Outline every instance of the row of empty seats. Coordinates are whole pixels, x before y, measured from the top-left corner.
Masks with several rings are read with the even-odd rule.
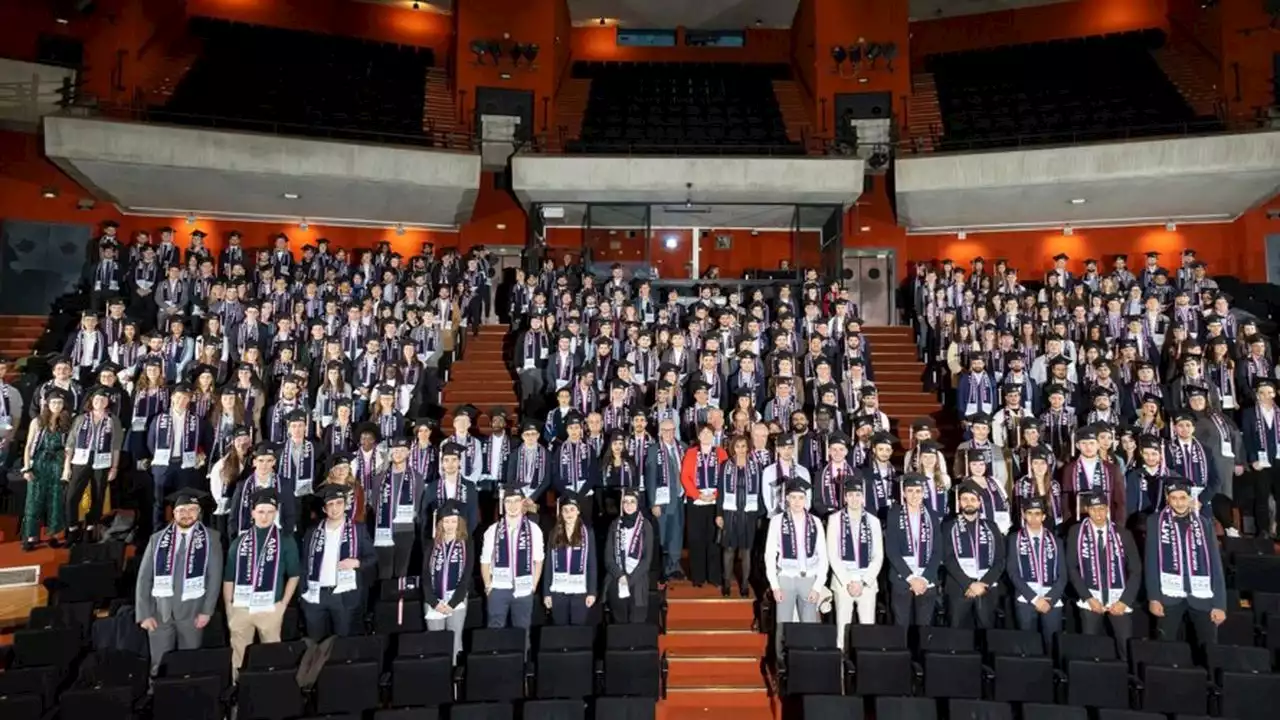
[[[783,626],[783,654],[779,666],[779,686],[784,696],[848,694],[865,697],[897,696],[1066,705],[1099,710],[1131,710],[1162,714],[1210,715],[1247,720],[1274,718],[1275,703],[1280,701],[1280,680],[1272,650],[1253,646],[1209,645],[1199,658],[1188,643],[1139,639],[1130,640],[1127,661],[1120,659],[1112,637],[1060,632],[1053,648],[1046,648],[1038,632],[1011,630],[975,630],[935,627],[916,628],[876,625],[852,625],[844,653],[837,646],[834,626],[789,624]]]
[[[156,120],[205,124],[218,117],[218,127],[235,127],[238,120],[244,129],[262,129],[273,126],[288,134],[316,135],[355,140],[395,139],[399,142],[412,142],[422,136],[427,69],[435,62],[431,49],[201,18],[192,21],[192,33],[201,39],[202,51],[164,108],[152,112]]]
[[[567,148],[572,152],[640,152],[696,154],[760,154],[801,153],[800,144],[790,142],[771,82],[788,76],[785,66],[733,64],[577,62],[573,68],[574,77],[591,80],[591,89],[579,139]]]
[[[934,55],[926,59],[926,68],[935,78],[943,124],[942,149],[1046,144],[1178,133],[1188,130],[1212,131],[1219,128],[1214,118],[1198,118],[1150,53],[1165,42],[1162,31],[1153,30]]]

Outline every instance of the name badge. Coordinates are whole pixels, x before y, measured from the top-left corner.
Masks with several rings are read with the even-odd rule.
[[[157,449],[154,454],[152,462],[153,466],[161,466],[169,464],[171,457],[171,451],[168,449]]]
[[[313,480],[309,479],[297,479],[295,487],[295,497],[299,497],[312,494],[313,490]]]
[[[958,558],[959,564],[962,571],[968,577],[976,580],[983,576],[979,569],[977,558]]]
[[[112,453],[108,452],[99,452],[94,454],[93,458],[92,469],[96,470],[109,469],[112,464]]]
[[[736,493],[725,493],[723,497],[723,503],[722,507],[724,511],[737,511],[738,507]]]
[[[156,575],[153,580],[152,597],[159,598],[167,598],[173,596],[173,576],[162,576]]]
[[[657,487],[655,490],[655,505],[662,506],[670,504],[671,496],[669,487]]]
[[[142,432],[146,430],[147,419],[144,417],[135,415],[132,419],[131,424],[131,430],[135,432]]]
[[[392,530],[389,528],[376,528],[374,535],[374,543],[375,547],[390,547],[394,545],[392,537]]]
[[[87,448],[75,448],[73,453],[72,462],[73,465],[83,465],[87,464],[89,460],[90,450]]]
[[[414,505],[400,505],[398,504],[395,509],[393,520],[393,524],[413,524],[415,519]]]
[[[355,590],[356,588],[356,570],[352,569],[338,569],[336,575],[336,582],[334,590],[334,594],[339,594]]]
[[[552,591],[574,595],[581,595],[587,593],[587,589],[586,576],[569,573],[553,573]]]
[[[182,468],[187,469],[191,469],[196,466],[197,458],[197,453],[194,451],[184,451],[181,458]]]
[[[1224,458],[1233,458],[1235,457],[1231,442],[1228,440],[1221,441],[1220,452]]]

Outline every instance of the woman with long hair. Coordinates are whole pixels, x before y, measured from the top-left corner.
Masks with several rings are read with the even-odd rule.
[[[605,521],[610,522],[619,515],[621,495],[628,489],[638,488],[642,486],[643,480],[639,470],[628,449],[626,435],[620,430],[611,431],[600,462],[601,478],[606,495],[603,499],[601,512]]]
[[[655,552],[653,530],[640,511],[640,489],[630,488],[623,490],[620,502],[620,513],[610,526],[606,536],[605,559],[606,574],[605,595],[614,623],[640,623],[646,620],[650,580],[650,566]]]
[[[195,366],[191,372],[192,382],[191,405],[192,411],[202,417],[208,417],[215,405],[217,399],[216,386],[216,367],[209,365],[201,364]]]
[[[137,321],[129,319],[122,324],[120,339],[112,344],[108,349],[108,354],[112,362],[124,369],[121,374],[121,385],[131,393],[135,379],[132,374],[145,348],[140,338]]]
[[[1029,455],[1028,472],[1014,483],[1015,504],[1018,506],[1020,518],[1022,509],[1028,499],[1037,498],[1046,499],[1049,506],[1045,519],[1045,526],[1051,530],[1059,529],[1064,519],[1064,510],[1061,485],[1054,475],[1054,457],[1048,447],[1040,446],[1032,449]]]
[[[106,502],[109,484],[115,481],[119,467],[120,451],[123,445],[124,433],[120,421],[110,412],[110,396],[106,389],[99,387],[90,392],[86,410],[71,423],[66,448],[69,458],[69,492],[67,496],[68,539],[73,542],[82,537],[90,541],[97,540],[90,534],[97,529]],[[78,519],[82,496],[89,493],[89,506],[81,526]]]
[[[261,421],[264,410],[268,403],[258,373],[258,368],[251,362],[241,362],[236,368],[232,388],[239,396],[245,415],[245,421],[254,431],[256,437],[261,437],[262,428]]]
[[[723,577],[721,587],[722,596],[729,597],[735,556],[741,569],[741,576],[738,583],[739,595],[746,598],[749,594],[753,551],[760,521],[765,515],[766,507],[763,496],[762,467],[751,459],[749,443],[746,437],[737,434],[729,442],[729,457],[718,466],[718,490],[715,524],[721,533],[722,563]]]
[[[340,452],[330,456],[327,460],[328,470],[321,484],[326,485],[334,485],[343,489],[346,503],[346,516],[354,522],[363,523],[367,521],[366,510],[366,496],[364,487],[359,483],[357,478],[351,467],[352,455],[346,452]]]
[[[924,502],[932,511],[944,516],[948,514],[949,491],[951,486],[951,481],[942,452],[942,445],[934,440],[925,440],[918,447],[918,473],[930,480],[925,489]]]
[[[468,600],[475,559],[475,553],[469,542],[467,527],[461,507],[453,500],[444,502],[436,512],[436,522],[429,549],[424,554],[424,567],[422,571],[423,604],[427,629],[431,631],[448,630],[453,634],[453,656],[455,663],[462,648],[462,636],[466,621]]]
[[[405,418],[396,407],[396,386],[388,384],[382,384],[375,389],[374,397],[371,402],[371,409],[370,421],[378,427],[381,439],[385,442],[404,436],[406,428]]]
[[[342,398],[334,406],[333,422],[323,430],[321,447],[328,454],[348,452],[353,452],[359,439],[354,420],[354,406],[351,398]]]
[[[154,356],[144,361],[140,375],[135,381],[133,393],[132,411],[126,443],[130,455],[135,462],[141,462],[149,458],[150,454],[147,448],[147,428],[154,418],[167,411],[169,407],[169,391],[164,374],[161,358]],[[156,502],[162,502],[163,498],[158,498]]]
[[[22,474],[28,485],[21,530],[24,550],[31,551],[39,541],[42,528],[50,537],[49,545],[56,548],[61,545],[56,536],[65,529],[65,484],[70,478],[70,459],[66,450],[71,420],[68,408],[70,401],[70,394],[56,387],[46,395],[43,410],[30,422],[24,452]]]
[[[228,514],[236,487],[242,478],[252,467],[253,436],[249,427],[239,423],[226,433],[228,439],[223,452],[212,465],[208,475],[210,494],[215,504],[213,515],[213,526],[222,536],[225,543],[230,541],[227,532]]]
[[[314,411],[315,433],[317,437],[323,436],[327,428],[334,422],[338,403],[344,399],[349,401],[353,396],[352,386],[346,380],[344,376],[344,365],[339,361],[329,361],[325,366],[323,380],[317,389],[315,398]]]
[[[570,492],[560,499],[560,509],[556,522],[551,543],[547,544],[545,564],[542,575],[543,583],[544,605],[550,611],[553,625],[582,625],[587,623],[588,612],[595,603],[598,585],[595,539],[581,517],[579,501],[575,493]]]
[[[1231,356],[1231,349],[1228,339],[1222,334],[1207,342],[1204,370],[1207,380],[1218,389],[1221,400],[1221,407],[1225,414],[1233,414],[1241,407],[1240,398],[1237,392],[1236,383],[1235,363]]]

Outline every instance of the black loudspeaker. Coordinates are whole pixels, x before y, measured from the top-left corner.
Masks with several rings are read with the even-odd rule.
[[[46,34],[39,35],[37,43],[37,63],[73,68],[80,68],[83,64],[84,49],[83,44],[79,39],[60,35]]]
[[[859,120],[879,120],[892,118],[892,95],[888,92],[865,92],[863,93],[838,93],[834,99],[834,108],[837,118],[845,118],[847,112],[850,119]]]

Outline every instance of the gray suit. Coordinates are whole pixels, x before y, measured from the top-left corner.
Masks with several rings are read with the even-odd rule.
[[[173,571],[174,596],[157,598],[153,596],[156,546],[160,531],[151,537],[145,550],[138,576],[135,595],[135,618],[138,623],[153,617],[159,625],[149,635],[152,675],[156,674],[165,653],[173,649],[200,649],[204,630],[195,627],[196,615],[212,615],[216,607],[222,587],[224,556],[221,538],[218,532],[206,526],[208,534],[208,552],[204,577],[205,591],[201,599],[182,601],[182,590],[185,578],[185,567],[182,559],[176,559]],[[185,557],[185,550],[180,544],[178,558]]]

